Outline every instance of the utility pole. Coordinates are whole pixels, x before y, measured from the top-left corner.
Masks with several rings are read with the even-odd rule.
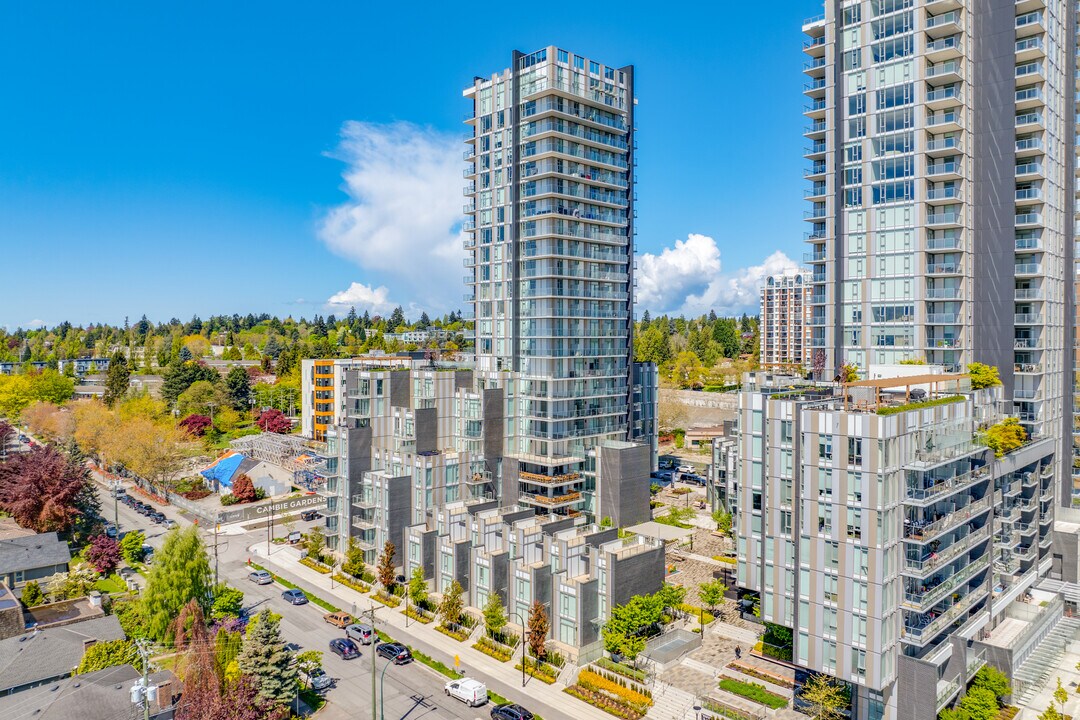
[[[118,490],[120,487],[120,481],[118,480],[113,483],[112,492],[114,500],[114,524],[117,529],[117,533],[119,536],[119,528],[120,526],[118,518]]]
[[[379,640],[376,625],[376,611],[382,609],[382,607],[376,607],[372,601],[370,610],[361,611],[360,615],[367,616],[370,620],[372,631],[371,676],[372,709],[371,718],[374,719],[377,715],[378,707],[376,693],[376,682],[377,678],[376,671],[376,654],[374,650]]]
[[[143,665],[142,680],[142,693],[143,715],[144,720],[149,720],[149,687],[148,683],[149,663],[149,653],[145,641],[137,641],[136,646],[142,660]]]

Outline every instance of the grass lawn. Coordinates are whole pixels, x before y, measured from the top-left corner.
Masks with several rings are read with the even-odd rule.
[[[103,593],[121,593],[126,592],[127,588],[125,583],[118,574],[114,573],[105,577],[99,578],[95,584],[95,589]]]

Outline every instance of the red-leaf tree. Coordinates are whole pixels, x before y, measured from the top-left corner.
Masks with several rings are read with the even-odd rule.
[[[121,554],[119,544],[116,540],[105,535],[98,535],[91,538],[87,551],[87,560],[99,573],[108,574],[120,564]]]
[[[231,491],[238,503],[248,503],[256,500],[256,492],[252,481],[247,474],[242,473],[233,481]]]
[[[74,462],[53,447],[37,446],[27,452],[18,454],[0,465],[0,509],[10,514],[20,526],[32,529],[37,532],[64,531],[72,529],[80,519],[97,505],[86,467]]]
[[[282,434],[288,433],[292,429],[292,424],[288,417],[278,409],[269,409],[260,413],[256,421],[259,428],[266,432]]]
[[[178,425],[186,430],[192,435],[198,437],[202,437],[212,426],[212,421],[208,416],[197,414],[191,414],[179,421]]]
[[[4,453],[7,445],[15,435],[15,430],[11,425],[4,421],[0,421],[0,459],[4,458]]]

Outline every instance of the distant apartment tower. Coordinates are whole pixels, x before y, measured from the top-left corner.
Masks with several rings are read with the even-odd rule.
[[[825,377],[833,377],[840,365],[854,362],[865,375],[873,366],[917,358],[961,372],[975,360],[999,367],[1005,387],[1005,400],[1033,437],[1055,437],[1061,445],[1056,457],[1063,470],[1071,453],[1070,404],[1073,365],[1074,151],[1075,5],[1041,0],[872,0],[825,3],[825,15],[806,21],[806,170],[812,291],[811,350]],[[1062,472],[1061,502],[1072,494],[1067,472]]]
[[[762,290],[760,318],[760,363],[763,368],[781,369],[810,368],[809,345],[810,313],[809,297],[811,289],[809,272],[801,272],[769,276],[764,283]]]
[[[487,77],[478,77],[463,93],[473,103],[466,161],[466,296],[475,324],[476,375],[505,389],[511,441],[504,464],[503,477],[519,477],[518,498],[543,510],[590,511],[596,495],[595,466],[601,459],[591,451],[605,441],[635,440],[632,347],[634,215],[634,67],[615,67],[551,46],[529,54],[512,52],[510,67]]]

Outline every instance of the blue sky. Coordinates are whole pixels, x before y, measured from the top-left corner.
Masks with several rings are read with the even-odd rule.
[[[803,253],[801,20],[820,11],[820,3],[780,1],[763,10],[759,3],[687,3],[594,5],[595,12],[543,11],[536,4],[510,3],[475,11],[460,3],[185,3],[182,8],[153,4],[5,3],[0,12],[0,271],[0,325],[23,326],[32,321],[116,322],[145,313],[154,320],[231,312],[326,313],[330,297],[361,298],[375,306],[397,303],[442,312],[461,306],[460,268],[444,217],[410,219],[401,258],[359,238],[335,236],[327,221],[337,213],[376,211],[385,231],[394,232],[396,201],[422,192],[462,202],[459,164],[467,105],[460,92],[475,74],[487,75],[507,65],[512,48],[529,51],[552,43],[608,63],[636,65],[638,99],[638,252],[642,254],[644,299],[653,310],[733,309],[748,305],[765,260],[777,249],[796,259]],[[450,174],[444,160],[424,159],[449,147],[458,155]],[[343,182],[342,173],[357,170],[353,186]],[[784,265],[775,255],[765,267]]]

